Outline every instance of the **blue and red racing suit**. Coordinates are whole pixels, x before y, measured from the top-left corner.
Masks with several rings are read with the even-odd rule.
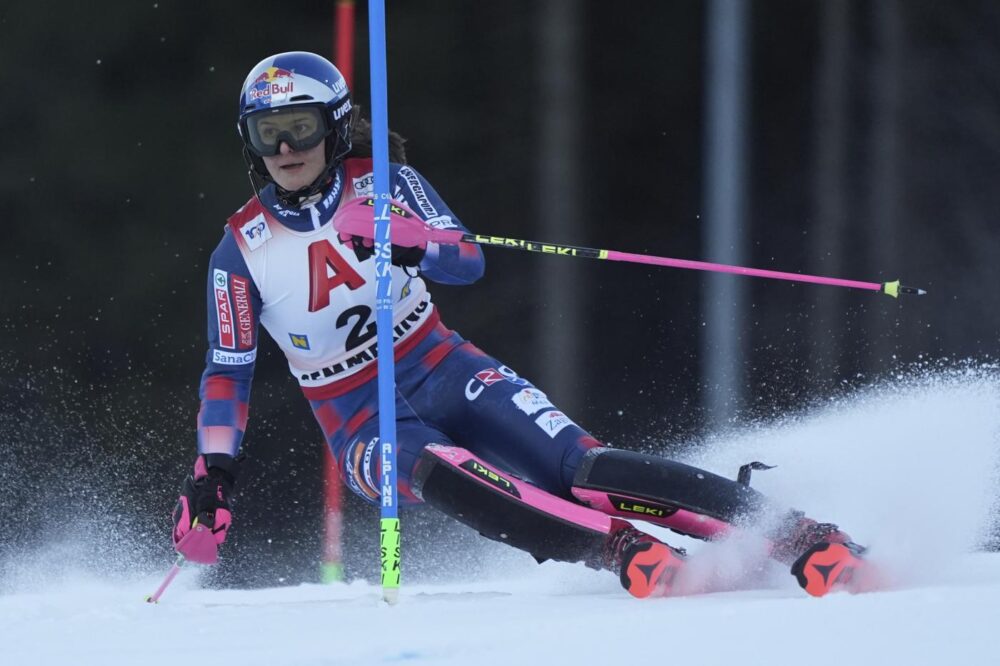
[[[260,322],[286,355],[290,370],[305,394],[349,488],[374,504],[379,498],[378,418],[376,364],[374,257],[359,261],[350,242],[341,242],[331,220],[338,207],[357,196],[372,196],[373,180],[371,159],[346,159],[324,193],[294,208],[279,203],[272,184],[230,217],[224,236],[212,256],[208,274],[208,354],[200,387],[201,407],[198,418],[198,453],[238,453],[247,423],[249,394],[255,365]],[[569,499],[576,466],[586,450],[601,445],[559,410],[529,382],[442,324],[422,278],[458,286],[476,281],[484,272],[484,259],[478,245],[429,245],[417,271],[392,266],[399,485],[403,500],[415,500],[408,483],[420,451],[429,443],[455,444],[553,494]],[[392,194],[434,227],[465,229],[427,181],[410,166],[390,164]]]

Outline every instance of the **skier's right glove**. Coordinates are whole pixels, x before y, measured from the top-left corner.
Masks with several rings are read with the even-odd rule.
[[[238,474],[240,459],[226,454],[207,454],[198,456],[195,462],[193,474],[186,477],[182,484],[181,493],[173,511],[173,540],[176,550],[190,559],[207,563],[215,562],[215,549],[225,540],[232,521],[231,500],[235,479]],[[193,529],[200,533],[207,531],[210,537],[201,539],[199,534],[191,534]]]

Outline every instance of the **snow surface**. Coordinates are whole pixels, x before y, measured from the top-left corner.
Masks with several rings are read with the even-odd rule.
[[[781,567],[773,564],[746,589],[675,598],[637,601],[623,592],[612,575],[554,562],[538,566],[519,553],[499,558],[495,578],[410,585],[405,580],[399,605],[382,605],[378,587],[362,582],[255,590],[199,590],[197,571],[185,569],[157,606],[143,603],[170,565],[138,575],[110,572],[103,580],[67,572],[55,577],[27,562],[17,563],[18,579],[0,599],[0,664],[152,665],[203,662],[240,665],[425,664],[632,664],[636,658],[674,664],[1000,664],[1000,553],[980,551],[986,537],[993,532],[1000,407],[1000,380],[981,369],[905,378],[781,421],[755,426],[702,443],[690,461],[731,477],[742,463],[758,459],[779,467],[754,475],[754,486],[821,519],[837,521],[860,542],[870,545],[872,559],[893,576],[893,589],[876,593],[808,598]],[[670,535],[670,542],[690,548],[691,576],[715,575],[746,588],[757,537],[749,534],[725,543],[705,544]]]

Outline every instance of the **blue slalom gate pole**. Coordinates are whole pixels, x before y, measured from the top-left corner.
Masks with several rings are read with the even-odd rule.
[[[374,168],[374,247],[375,251],[378,396],[380,439],[381,489],[380,545],[381,563],[381,580],[384,602],[395,604],[399,596],[401,546],[398,513],[394,351],[393,342],[393,308],[391,274],[391,248],[387,100],[385,20],[384,0],[369,0],[369,18],[373,162]]]

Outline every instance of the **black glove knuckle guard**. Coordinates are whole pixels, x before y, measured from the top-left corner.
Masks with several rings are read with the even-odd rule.
[[[407,247],[392,245],[390,263],[400,267],[417,267],[425,256],[426,250],[417,246]],[[359,236],[351,236],[352,248],[358,260],[363,262],[374,256],[374,246],[370,240]]]

